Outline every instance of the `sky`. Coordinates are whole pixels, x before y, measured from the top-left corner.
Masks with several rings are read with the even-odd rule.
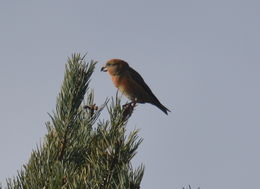
[[[64,75],[64,67],[69,56],[74,52],[84,53],[88,52],[87,60],[93,59],[99,62],[93,75],[90,87],[95,90],[96,104],[102,104],[106,97],[115,96],[116,90],[107,74],[100,72],[100,68],[109,58],[122,58],[141,74],[154,93],[171,112],[167,116],[153,105],[143,104],[138,106],[127,126],[129,131],[135,128],[140,129],[139,136],[144,139],[133,161],[135,168],[142,162],[145,166],[145,174],[142,183],[142,188],[171,188],[180,189],[189,185],[193,188],[229,189],[260,188],[260,84],[260,20],[260,2],[255,0],[176,0],[172,1],[138,0],[126,1],[112,0],[85,1],[81,0],[71,1],[67,0],[59,1],[21,1],[1,1],[0,12],[0,50],[1,54],[0,67],[0,84],[1,88],[0,109],[1,130],[0,135],[0,182],[5,186],[5,179],[16,176],[18,171],[28,160],[32,151],[42,140],[46,133],[45,122],[50,120],[48,113],[54,112],[56,100]]]

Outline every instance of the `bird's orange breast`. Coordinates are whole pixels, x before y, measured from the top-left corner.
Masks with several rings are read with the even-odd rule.
[[[112,76],[112,80],[114,84],[119,90],[121,92],[130,99],[132,99],[134,95],[134,89],[136,88],[136,84],[132,79],[131,77],[127,76],[120,77],[118,76]]]
[[[128,88],[129,85],[131,85],[131,78],[125,76],[125,77],[116,76],[112,76],[112,80],[114,84],[119,90]]]

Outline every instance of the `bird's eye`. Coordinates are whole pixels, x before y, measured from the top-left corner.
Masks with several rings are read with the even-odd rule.
[[[108,63],[105,65],[110,66],[111,66],[111,63]]]

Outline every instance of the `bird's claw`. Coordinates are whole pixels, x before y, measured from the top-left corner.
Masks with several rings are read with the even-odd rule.
[[[123,107],[123,119],[124,121],[128,119],[132,114],[136,105],[136,103],[137,102],[133,101],[132,102],[124,104],[122,107]]]

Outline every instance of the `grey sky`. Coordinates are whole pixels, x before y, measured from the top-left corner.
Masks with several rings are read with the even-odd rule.
[[[0,182],[4,183],[5,179],[16,175],[22,164],[27,162],[31,152],[47,132],[43,123],[49,120],[47,113],[53,111],[64,73],[64,65],[68,57],[74,52],[88,53],[87,59],[93,59],[99,61],[90,86],[95,89],[97,105],[103,103],[105,98],[115,95],[116,90],[107,75],[98,71],[103,63],[109,58],[122,58],[140,73],[156,95],[172,112],[167,117],[153,105],[139,105],[129,124],[129,129],[141,128],[139,135],[145,139],[134,159],[134,164],[144,163],[146,167],[145,175],[142,184],[143,188],[174,188],[179,189],[190,184],[195,188],[199,186],[203,189],[234,188],[239,189],[260,187],[260,99],[260,36],[260,1],[243,0],[193,1],[189,0],[167,1],[90,1],[64,1],[2,1],[0,8],[0,22],[1,26],[0,45],[1,58],[0,63],[0,84],[1,88],[0,109],[1,128],[0,137],[1,160],[0,165]]]

